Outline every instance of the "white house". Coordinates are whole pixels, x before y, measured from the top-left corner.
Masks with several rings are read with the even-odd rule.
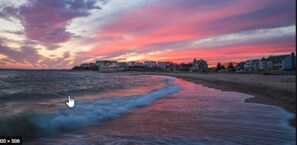
[[[145,61],[144,65],[145,65],[146,68],[152,69],[157,67],[157,63],[154,61]]]
[[[108,71],[109,70],[109,66],[112,64],[117,63],[117,61],[101,60],[103,61],[96,61],[95,65],[98,66],[100,72],[101,71]]]
[[[291,55],[282,55],[274,56],[270,56],[266,59],[267,63],[266,69],[267,68],[271,70],[291,70],[295,68],[296,64],[296,58],[294,54],[295,53],[291,53]]]
[[[262,71],[268,71],[272,70],[272,61],[269,60],[263,57],[259,62],[259,70]]]
[[[193,61],[193,66],[190,71],[205,71],[209,68],[208,67],[207,61],[203,60],[204,59],[196,60],[196,57]]]
[[[259,70],[259,60],[257,59],[253,59],[255,60],[247,60],[244,65],[244,69],[245,71],[254,72]]]

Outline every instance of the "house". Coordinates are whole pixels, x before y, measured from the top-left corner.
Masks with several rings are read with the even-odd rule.
[[[144,64],[140,62],[135,61],[132,61],[128,62],[129,67],[140,66],[144,66]]]
[[[116,61],[102,60],[101,61],[97,61],[96,60],[95,65],[100,67],[101,66],[107,66],[113,63],[117,63],[117,61]]]
[[[171,63],[167,62],[158,62],[158,66],[157,64],[158,69],[162,70],[163,71],[171,71],[171,67],[170,69]]]
[[[267,68],[268,68],[272,70],[293,70],[295,68],[296,64],[296,58],[293,52],[292,51],[291,55],[282,55],[274,56],[270,56],[266,59],[267,63],[266,69]]]
[[[96,61],[95,65],[98,66],[99,71],[109,71],[109,65],[110,65],[118,62],[116,61],[103,60],[101,61]]]
[[[272,61],[269,60],[264,57],[259,61],[259,70],[262,71],[268,71],[272,70]]]
[[[193,65],[192,63],[193,67],[189,70],[192,71],[207,71],[208,69],[208,65],[206,61],[202,59],[198,60],[196,60],[196,57],[193,61]]]
[[[173,71],[190,71],[190,70],[192,67],[193,66],[192,63],[188,63],[184,64],[186,63],[180,63],[182,64],[174,65],[173,66]]]
[[[244,71],[244,66],[245,62],[241,62],[239,63],[235,66],[236,73],[237,72]]]
[[[144,71],[145,67],[144,69],[144,64],[140,62],[135,61],[132,61],[128,62],[130,72],[131,71]]]
[[[87,63],[84,63],[80,65],[81,70],[82,69],[86,69],[88,65]]]
[[[94,64],[96,63],[89,63],[87,69],[90,70],[98,70],[98,67]]]
[[[146,69],[153,70],[155,70],[157,66],[157,63],[154,61],[145,61],[144,65]]]
[[[103,65],[99,67],[99,71],[106,72],[110,72],[121,71],[125,71],[129,70],[129,66],[128,63],[124,62],[118,62],[112,61],[114,62],[110,64],[108,63],[107,65]]]
[[[244,65],[244,70],[250,72],[255,72],[259,70],[259,60],[257,59],[253,59],[255,60],[247,60]]]
[[[129,64],[125,62],[119,62],[118,65],[118,71],[125,71],[129,70]]]

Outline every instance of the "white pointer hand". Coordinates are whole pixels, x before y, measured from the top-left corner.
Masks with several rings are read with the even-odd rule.
[[[74,107],[75,104],[75,100],[70,98],[70,96],[68,96],[68,102],[65,103],[69,106],[68,107],[72,108],[73,107]]]

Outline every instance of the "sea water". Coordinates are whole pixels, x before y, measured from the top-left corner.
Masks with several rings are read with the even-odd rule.
[[[281,108],[275,106],[251,103],[244,103],[244,99],[254,97],[243,93],[221,91],[171,77],[161,76],[135,75],[127,73],[74,72],[68,71],[0,70],[0,135],[19,135],[23,137],[24,144],[37,144],[41,145],[56,144],[171,144],[245,144],[295,144],[295,138],[296,132],[294,127],[288,125],[288,120],[295,116]],[[76,100],[76,105],[72,108],[67,107],[66,102],[69,95]]]

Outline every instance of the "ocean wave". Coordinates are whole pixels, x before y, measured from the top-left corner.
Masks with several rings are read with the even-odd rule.
[[[146,106],[151,104],[158,100],[171,94],[175,93],[180,90],[180,86],[173,83],[173,78],[166,78],[166,82],[167,86],[157,90],[154,90],[146,94],[139,95],[127,97],[119,97],[107,98],[94,101],[82,101],[78,100],[74,108],[69,108],[49,113],[31,113],[26,115],[22,117],[16,118],[19,121],[11,121],[11,120],[7,123],[5,128],[0,128],[0,132],[1,134],[7,130],[10,130],[8,135],[14,135],[20,133],[19,131],[26,130],[30,130],[34,133],[43,134],[54,133],[59,131],[82,128],[89,125],[95,123],[118,116],[131,111],[136,108]],[[18,122],[23,122],[22,126],[18,126]],[[26,134],[27,132],[21,133]]]

